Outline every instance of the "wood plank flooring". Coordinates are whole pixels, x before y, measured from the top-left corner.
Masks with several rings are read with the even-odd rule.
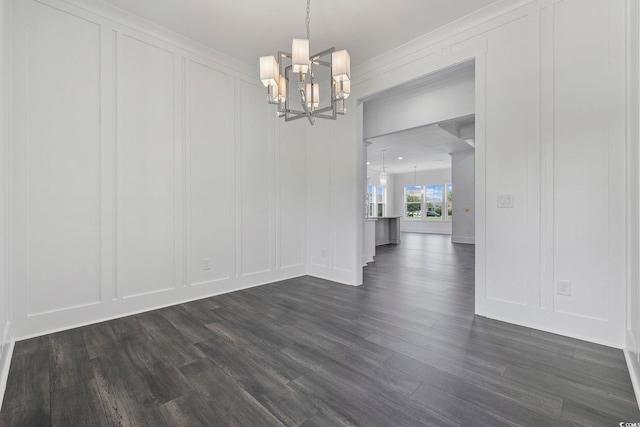
[[[553,426],[557,425],[616,426],[621,422],[640,422],[639,412],[622,351],[474,316],[474,246],[451,244],[448,236],[404,234],[402,245],[378,247],[376,261],[365,269],[364,286],[350,287],[307,276],[24,341],[16,344],[0,421],[1,426],[349,426],[513,426]]]

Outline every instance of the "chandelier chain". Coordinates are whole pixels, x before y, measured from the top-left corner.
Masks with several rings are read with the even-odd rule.
[[[307,41],[308,40],[310,40],[310,0],[307,0],[306,19]]]

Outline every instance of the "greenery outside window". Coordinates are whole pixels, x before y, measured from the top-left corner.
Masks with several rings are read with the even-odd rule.
[[[405,207],[404,219],[408,221],[435,221],[452,220],[453,216],[453,187],[451,183],[440,184],[421,186],[409,186],[405,187],[405,194],[404,209]]]
[[[430,185],[425,187],[425,219],[429,221],[438,221],[442,220],[443,185]]]
[[[410,186],[405,188],[405,219],[413,221],[422,219],[423,190],[422,186]]]
[[[446,191],[447,216],[448,221],[453,219],[452,195],[453,190],[451,182],[446,185],[447,190]]]

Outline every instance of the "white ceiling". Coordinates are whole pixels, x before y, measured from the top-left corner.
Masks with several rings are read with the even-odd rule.
[[[259,56],[276,55],[278,50],[291,51],[291,38],[305,38],[306,1],[302,0],[144,0],[101,0],[203,44],[242,61],[257,66]],[[331,47],[348,50],[351,56],[352,65],[356,65],[482,8],[497,1],[492,0],[315,0],[311,4],[311,49],[312,53]]]
[[[305,0],[279,0],[275,1],[255,0],[100,0],[106,3],[168,29],[258,68],[258,57],[266,55],[276,55],[278,50],[290,51],[291,38],[306,38],[305,20],[306,4]],[[392,2],[379,0],[312,0],[311,5],[311,53],[334,46],[338,49],[348,48],[354,66],[419,37],[500,0],[396,0]],[[369,139],[368,157],[373,169],[382,170],[382,149],[387,150],[385,163],[389,173],[413,172],[415,164],[419,170],[439,168],[450,166],[450,152],[470,148],[463,141],[436,125],[430,125]],[[402,155],[404,160],[397,160]]]
[[[456,136],[437,124],[432,124],[372,138],[366,140],[371,143],[367,149],[368,169],[377,170],[382,170],[382,151],[385,150],[385,170],[392,174],[413,172],[415,165],[417,171],[450,167],[451,163],[450,153],[471,149],[469,145]],[[465,119],[466,124],[473,123],[473,119]],[[402,161],[397,157],[403,157]]]

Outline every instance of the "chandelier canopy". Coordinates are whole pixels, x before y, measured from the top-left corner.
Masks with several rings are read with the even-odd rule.
[[[286,122],[306,117],[312,126],[315,122],[315,118],[336,119],[338,114],[342,115],[346,113],[345,102],[350,93],[350,57],[347,50],[336,51],[335,46],[315,54],[309,55],[310,25],[310,0],[307,0],[306,23],[307,39],[293,39],[291,53],[279,51],[277,58],[273,56],[266,56],[260,57],[260,78],[267,89],[267,103],[277,105],[277,115],[284,118]]]

